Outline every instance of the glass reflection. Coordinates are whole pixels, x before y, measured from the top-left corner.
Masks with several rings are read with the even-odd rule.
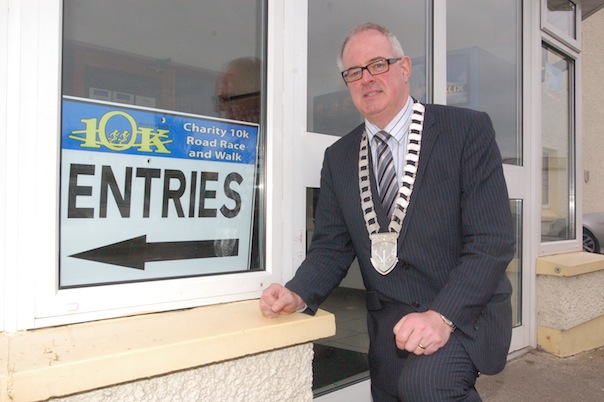
[[[574,132],[572,128],[573,114],[571,95],[572,91],[571,84],[573,75],[572,70],[574,66],[570,59],[544,44],[542,55],[542,80],[541,84],[542,122],[542,202],[541,227],[542,242],[575,239],[575,220],[573,200],[575,187],[574,150]]]
[[[523,209],[523,200],[519,199],[513,199],[509,201],[514,221],[515,243],[515,254],[506,271],[509,279],[512,285],[513,290],[511,302],[512,302],[512,318],[513,326],[516,327],[522,325],[522,271],[523,240],[522,231]]]
[[[522,33],[521,0],[503,2],[496,0],[487,0],[479,2],[453,1],[447,1],[447,104],[484,111],[490,114],[494,126],[498,143],[504,162],[513,165],[522,165],[522,142],[521,119],[522,102],[521,81],[521,43]]]
[[[547,0],[547,6],[546,19],[548,23],[552,25],[565,34],[576,40],[576,6],[573,2],[566,0]]]
[[[140,111],[150,118],[145,127],[165,124],[158,116],[163,114],[202,120],[227,119],[248,123],[258,123],[258,140],[239,184],[244,183],[247,195],[237,202],[235,215],[244,210],[233,228],[224,222],[236,222],[230,214],[217,224],[209,225],[197,218],[216,218],[196,211],[215,210],[213,202],[229,197],[212,188],[213,176],[207,181],[201,176],[215,167],[213,160],[200,149],[194,149],[186,162],[148,157],[144,170],[155,175],[164,174],[165,183],[178,183],[180,194],[174,197],[174,208],[180,219],[166,222],[167,212],[149,207],[151,200],[161,199],[160,186],[149,184],[152,176],[146,176],[145,191],[139,191],[140,202],[130,201],[130,188],[140,185],[142,176],[119,178],[127,201],[121,201],[143,216],[141,227],[156,219],[166,233],[177,233],[184,238],[217,238],[212,251],[217,256],[233,256],[238,249],[241,263],[233,269],[226,258],[200,264],[205,270],[199,269],[194,257],[179,265],[187,267],[176,273],[167,269],[134,274],[118,272],[111,280],[116,282],[205,275],[235,271],[260,270],[265,268],[264,142],[267,4],[266,0],[224,0],[220,2],[179,0],[130,0],[126,2],[115,0],[63,0],[62,94],[65,99],[86,99],[85,105],[109,105],[113,108]],[[233,141],[219,147],[210,139],[198,146],[210,155],[241,144],[238,135]],[[99,232],[99,220],[87,225],[80,219],[79,224],[88,232]],[[60,231],[68,234],[67,215],[63,213]],[[172,178],[164,172],[177,170],[185,178]],[[108,167],[122,160],[116,157],[107,160]],[[67,152],[62,152],[62,159],[66,165],[70,160]],[[101,220],[107,228],[115,221]],[[166,189],[172,191],[176,184],[166,184]],[[61,280],[66,272],[64,263],[61,268]],[[186,174],[177,169],[186,164]],[[241,155],[222,153],[233,158]],[[100,201],[103,207],[112,202]],[[124,135],[115,140],[123,142]],[[182,210],[189,211],[185,218]],[[240,244],[232,239],[242,239]]]
[[[415,0],[403,2],[392,0],[384,0],[369,2],[354,2],[354,13],[342,12],[351,8],[350,0],[336,0],[328,1],[308,0],[308,78],[307,111],[307,131],[338,136],[342,136],[363,122],[362,116],[356,111],[336,64],[336,59],[344,39],[350,29],[363,22],[372,21],[388,27],[401,41],[405,54],[411,57],[414,64],[411,79],[411,95],[422,101],[426,101],[426,67],[425,63],[426,45],[426,2]]]

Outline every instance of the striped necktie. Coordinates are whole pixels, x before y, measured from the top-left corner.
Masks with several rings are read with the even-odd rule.
[[[396,172],[392,154],[387,144],[390,134],[384,131],[380,131],[374,136],[378,140],[377,155],[378,186],[382,205],[387,212],[391,217],[393,202],[398,189],[397,185]]]

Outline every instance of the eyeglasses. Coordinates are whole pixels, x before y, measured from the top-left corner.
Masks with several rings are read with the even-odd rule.
[[[259,96],[261,92],[257,91],[255,92],[247,93],[243,94],[230,96],[226,95],[219,95],[215,97],[215,102],[224,103],[255,97]]]
[[[380,59],[373,62],[363,67],[353,67],[341,72],[344,81],[348,83],[356,81],[361,79],[363,75],[363,70],[367,69],[366,70],[373,76],[385,73],[389,71],[390,65],[402,59],[403,58],[398,58]]]

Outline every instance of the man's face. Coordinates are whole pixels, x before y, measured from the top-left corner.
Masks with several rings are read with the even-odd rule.
[[[247,81],[241,78],[246,77],[245,72],[231,69],[224,74],[218,86],[218,98],[217,111],[221,112],[221,117],[230,119],[258,123],[260,114],[260,93],[258,89]]]
[[[354,104],[361,114],[371,122],[380,128],[384,128],[396,115],[403,107],[409,97],[409,77],[411,73],[411,61],[407,56],[402,59],[390,65],[390,69],[385,73],[373,76],[366,70],[363,70],[363,77],[359,80],[346,84],[350,92]],[[388,59],[394,56],[390,43],[386,37],[376,30],[368,30],[359,33],[349,39],[342,56],[343,65],[345,70],[352,67],[364,66],[378,59]]]

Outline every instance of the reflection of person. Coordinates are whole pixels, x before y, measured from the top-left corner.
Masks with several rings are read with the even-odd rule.
[[[260,115],[261,62],[258,58],[250,57],[241,57],[228,63],[217,85],[217,108],[223,118],[254,123],[259,123]],[[260,194],[259,195],[261,176],[257,172],[256,177],[256,188],[255,195],[250,264],[250,269],[262,269],[261,252],[260,254],[261,244],[260,231],[262,208]],[[258,165],[262,166],[261,158],[263,153],[258,153]]]
[[[231,61],[227,66],[218,85],[218,108],[223,117],[230,119],[257,123],[259,121],[260,103],[260,75],[261,71],[260,60],[256,58],[245,57]]]
[[[397,39],[384,27],[365,23],[351,31],[344,42],[339,59],[342,74],[355,105],[366,121],[326,150],[321,176],[321,188],[316,214],[315,232],[305,260],[292,280],[284,286],[273,284],[264,291],[260,301],[261,312],[268,318],[303,310],[312,314],[344,277],[354,257],[358,259],[367,293],[370,371],[374,401],[404,400],[425,401],[481,400],[474,387],[478,373],[495,374],[504,368],[511,337],[511,285],[504,272],[514,253],[514,239],[511,215],[500,155],[490,119],[485,113],[438,105],[422,105],[409,96],[410,58],[405,56]],[[398,183],[402,183],[394,198],[392,218],[386,212],[391,202],[381,205],[377,172],[382,157],[380,130],[389,132],[388,147],[392,152]]]

